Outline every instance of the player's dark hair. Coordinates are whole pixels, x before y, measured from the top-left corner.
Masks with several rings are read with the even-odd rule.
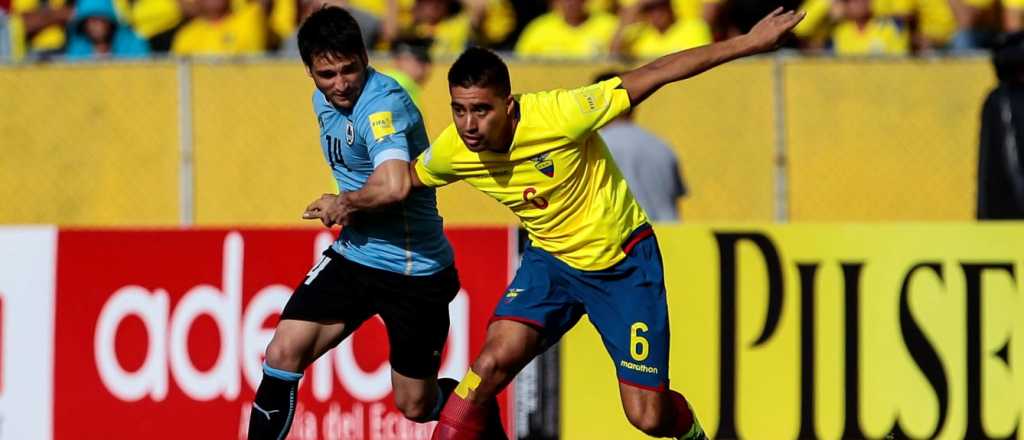
[[[508,68],[498,55],[487,49],[476,47],[471,47],[461,54],[448,72],[448,80],[450,89],[457,86],[462,88],[478,87],[492,89],[498,96],[505,97],[511,95],[511,86]]]
[[[301,58],[307,67],[312,66],[312,58],[325,54],[357,57],[366,60],[367,54],[358,24],[348,11],[338,7],[324,7],[310,15],[301,25],[298,32],[298,46]]]

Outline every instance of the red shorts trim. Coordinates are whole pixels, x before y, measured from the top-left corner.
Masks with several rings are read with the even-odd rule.
[[[541,322],[526,318],[513,316],[492,316],[488,322],[488,326],[492,323],[496,321],[505,320],[517,322],[533,327],[539,331],[544,331],[544,326]]]
[[[665,384],[662,384],[657,387],[653,387],[632,382],[619,378],[618,381],[623,384],[634,387],[656,392],[665,392],[666,388]]]

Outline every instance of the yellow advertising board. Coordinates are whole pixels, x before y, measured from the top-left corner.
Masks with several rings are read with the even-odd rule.
[[[1019,438],[1024,400],[1024,322],[1021,273],[1024,268],[1024,223],[968,224],[682,226],[658,228],[658,238],[664,258],[671,324],[671,384],[692,402],[707,432],[716,438],[786,439],[791,438]],[[562,340],[562,438],[644,438],[623,417],[612,364],[591,324],[580,324]]]

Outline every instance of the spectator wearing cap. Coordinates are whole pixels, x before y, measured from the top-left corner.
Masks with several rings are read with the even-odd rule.
[[[675,12],[671,0],[641,0],[632,6],[621,10],[619,27],[611,44],[611,53],[638,58],[654,58],[678,51],[712,43],[712,32],[708,24],[701,19],[680,19]]]

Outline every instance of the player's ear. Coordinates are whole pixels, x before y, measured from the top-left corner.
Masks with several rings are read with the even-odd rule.
[[[305,69],[306,73],[308,77],[313,78],[313,75],[311,70],[311,66],[307,65],[306,64]]]
[[[513,96],[509,95],[506,99],[506,112],[509,117],[513,116],[515,111],[515,100]]]

